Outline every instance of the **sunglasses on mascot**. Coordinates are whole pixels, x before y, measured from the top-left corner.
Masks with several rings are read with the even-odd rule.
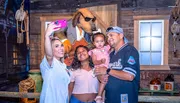
[[[88,17],[85,17],[81,12],[81,14],[87,23],[88,22],[92,20],[93,23],[96,19],[96,17],[92,18]]]

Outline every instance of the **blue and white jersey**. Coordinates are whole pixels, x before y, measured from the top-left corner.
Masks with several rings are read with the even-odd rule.
[[[139,56],[138,52],[133,46],[126,44],[125,44],[116,52],[114,51],[110,53],[110,61],[109,68],[117,70],[126,72],[131,74],[135,77],[133,81],[122,80],[117,78],[110,75],[108,81],[108,82],[105,89],[106,89],[106,96],[105,103],[138,103],[138,93],[140,77],[140,73]]]

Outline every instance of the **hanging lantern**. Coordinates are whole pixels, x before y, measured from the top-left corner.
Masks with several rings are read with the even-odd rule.
[[[24,0],[23,0],[21,4],[21,5],[20,9],[17,10],[15,14],[16,23],[17,33],[17,43],[23,43],[23,39],[24,39],[23,33],[27,31],[23,30],[23,26],[24,20],[27,15],[27,14],[24,10]],[[19,22],[21,22],[20,27],[19,29]]]
[[[174,34],[172,35],[176,34],[179,34],[180,32],[180,24],[176,23],[178,22],[176,21],[175,20],[171,27],[171,32]]]
[[[173,46],[174,52],[175,54],[177,50],[176,49],[176,44],[177,36],[180,32],[180,24],[176,23],[178,22],[176,21],[175,20],[171,27],[171,31],[173,34]]]

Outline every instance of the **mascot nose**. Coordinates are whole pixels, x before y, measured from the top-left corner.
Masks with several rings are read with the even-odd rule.
[[[97,30],[95,24],[92,24],[92,31],[96,31]]]

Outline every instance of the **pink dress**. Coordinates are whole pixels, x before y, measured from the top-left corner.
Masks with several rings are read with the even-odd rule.
[[[108,45],[106,46],[102,47],[104,48],[99,49],[95,48],[89,51],[88,53],[91,57],[93,53],[95,56],[96,54],[97,60],[100,60],[104,58],[105,59],[106,59],[105,63],[104,64],[96,65],[95,64],[95,68],[98,66],[104,66],[108,68],[109,62],[109,54],[110,46]]]

